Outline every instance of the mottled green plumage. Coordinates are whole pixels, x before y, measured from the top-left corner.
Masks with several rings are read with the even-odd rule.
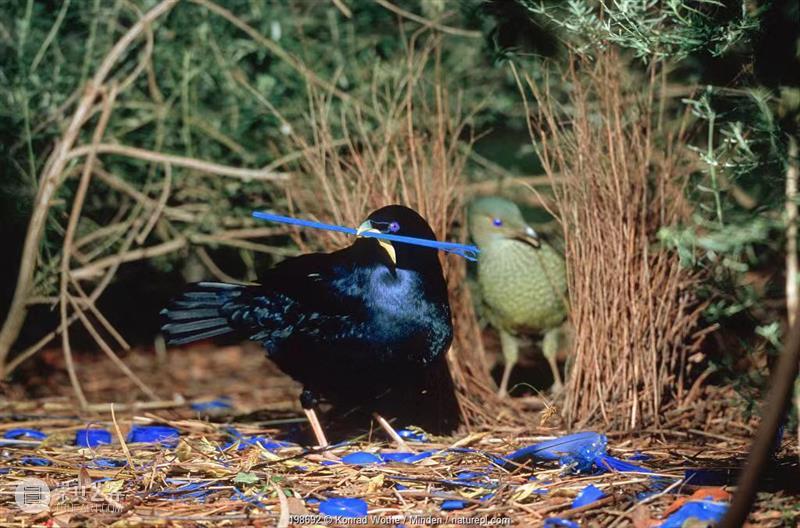
[[[526,331],[539,332],[560,325],[566,314],[564,299],[566,288],[566,278],[563,258],[548,244],[544,243],[538,248],[532,247],[529,243],[512,239],[494,241],[481,249],[478,267],[478,277],[484,301],[489,307],[489,320],[494,326],[513,332]]]
[[[501,385],[501,393],[505,393],[510,372],[518,356],[518,344],[515,336],[521,333],[536,333],[544,335],[543,351],[549,362],[557,385],[561,383],[555,357],[558,351],[558,333],[566,315],[566,297],[567,283],[564,259],[551,245],[541,240],[525,222],[519,209],[513,202],[497,197],[485,197],[472,202],[469,211],[469,227],[473,239],[480,249],[478,264],[478,280],[488,320],[500,333],[506,367]]]

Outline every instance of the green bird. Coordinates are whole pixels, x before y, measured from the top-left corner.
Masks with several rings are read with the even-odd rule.
[[[567,285],[565,261],[558,251],[539,237],[535,230],[526,223],[517,204],[499,197],[484,197],[471,202],[468,212],[468,220],[471,237],[480,249],[478,261],[478,282],[488,321],[499,331],[505,366],[499,389],[499,396],[507,395],[509,377],[518,359],[519,349],[518,336],[523,333],[543,334],[542,349],[552,371],[554,379],[553,390],[562,388],[562,379],[558,369],[557,356],[562,331],[561,326],[567,315],[566,297]]]

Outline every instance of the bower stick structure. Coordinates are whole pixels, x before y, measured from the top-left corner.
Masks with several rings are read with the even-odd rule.
[[[578,429],[596,422],[608,430],[632,430],[658,424],[666,410],[684,397],[687,363],[702,308],[694,293],[700,278],[680,265],[679,257],[659,244],[658,233],[663,226],[674,225],[687,218],[688,208],[682,192],[686,178],[679,138],[658,128],[660,77],[654,68],[642,82],[631,82],[622,59],[609,50],[592,63],[574,58],[564,75],[564,82],[574,87],[567,103],[556,100],[545,88],[514,70],[523,94],[533,93],[534,105],[528,106],[530,132],[545,170],[553,184],[554,216],[560,221],[565,239],[571,322],[574,328],[571,368],[566,389],[565,416],[571,426]],[[643,84],[649,88],[643,93],[634,93],[631,87]]]

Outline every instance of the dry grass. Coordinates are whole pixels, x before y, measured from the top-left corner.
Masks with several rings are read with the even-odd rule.
[[[464,172],[470,150],[462,140],[467,117],[460,108],[452,108],[451,88],[443,81],[438,62],[439,45],[436,38],[430,38],[420,46],[412,38],[406,47],[411,50],[404,70],[394,75],[375,74],[370,105],[366,107],[343,105],[316,91],[310,93],[309,141],[295,134],[295,147],[305,153],[299,160],[300,172],[289,188],[289,200],[300,214],[343,225],[356,226],[372,211],[388,204],[399,203],[413,208],[428,220],[439,240],[452,240],[463,220],[466,177]],[[485,360],[472,303],[465,279],[467,266],[461,257],[441,255],[449,286],[456,334],[448,360],[457,386],[463,419],[469,424],[492,420],[499,402],[495,397]],[[316,245],[329,250],[351,243],[347,236],[338,233],[306,230],[302,233]],[[305,241],[297,232],[295,239],[302,249]]]
[[[62,371],[46,379],[31,373],[29,390],[47,394],[35,399],[19,385],[0,406],[0,412],[15,417],[0,424],[0,437],[14,427],[34,428],[49,434],[44,443],[25,441],[4,446],[0,469],[4,472],[0,489],[0,526],[48,524],[88,526],[174,524],[193,526],[276,526],[284,507],[292,514],[317,513],[315,501],[336,496],[359,497],[368,503],[370,515],[388,520],[390,516],[431,515],[441,525],[455,525],[457,517],[507,518],[511,526],[541,526],[546,517],[561,517],[580,522],[582,526],[647,526],[675,502],[698,490],[683,480],[685,468],[732,469],[745,454],[756,418],[743,424],[736,410],[723,402],[734,396],[730,389],[701,398],[697,406],[674,418],[671,430],[644,429],[639,436],[609,435],[610,454],[624,460],[637,453],[651,458],[636,463],[656,471],[673,493],[657,494],[642,502],[635,494],[660,489],[647,475],[614,473],[591,475],[562,472],[555,463],[507,469],[491,464],[483,452],[502,457],[516,448],[564,433],[552,427],[495,426],[452,437],[431,437],[427,443],[411,443],[413,450],[435,450],[439,453],[415,464],[325,465],[321,456],[299,445],[266,449],[256,446],[222,449],[231,440],[225,429],[234,426],[244,435],[283,438],[293,434],[287,415],[299,413],[295,386],[270,365],[259,350],[236,347],[212,350],[199,347],[170,351],[162,360],[138,350],[127,359],[135,374],[148,378],[158,392],[172,391],[180,398],[157,406],[135,402],[131,380],[117,378],[111,360],[76,354],[88,398],[93,401],[120,401],[119,394],[128,394],[131,400],[116,404],[113,418],[109,406],[75,416],[73,395]],[[759,526],[791,526],[797,519],[797,492],[762,493],[750,521]],[[38,516],[23,514],[14,502],[14,487],[28,476],[43,479],[62,499]],[[133,424],[169,424],[180,431],[181,440],[175,448],[119,442]],[[393,451],[381,431],[346,437],[350,442],[334,449],[339,456],[356,451]],[[81,449],[72,444],[76,428],[102,428],[115,433],[112,445]],[[575,495],[589,483],[601,488],[609,497],[579,509],[571,507]],[[222,396],[229,397],[230,408],[200,413],[190,408],[188,402],[201,402]],[[448,498],[465,501],[463,509],[447,513],[440,508]],[[786,438],[778,459],[792,460],[794,439]],[[703,431],[691,430],[695,412],[708,418]],[[470,482],[456,480],[463,470],[486,474]],[[99,459],[112,460],[121,467],[98,467]],[[79,482],[90,491],[82,498],[75,492]],[[45,352],[53,362],[63,359],[54,350]],[[462,446],[477,450],[465,453],[447,449]],[[34,465],[39,458],[49,465]],[[105,497],[91,493],[98,488]]]
[[[631,430],[663,422],[665,410],[685,398],[686,362],[701,310],[694,293],[700,279],[680,266],[678,256],[663,249],[656,240],[659,229],[687,218],[688,209],[683,196],[685,170],[679,136],[661,125],[666,119],[660,114],[661,80],[654,69],[648,73],[650,79],[637,79],[619,56],[610,52],[600,55],[595,64],[575,59],[563,78],[573,88],[567,102],[557,100],[526,77],[527,84],[537,104],[533,111],[531,131],[547,174],[554,179],[555,213],[564,228],[569,275],[570,317],[575,328],[574,357],[565,406],[567,421],[577,428],[594,421],[616,430]]]

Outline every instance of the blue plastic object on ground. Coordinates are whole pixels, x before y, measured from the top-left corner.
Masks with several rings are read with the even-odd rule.
[[[49,466],[53,463],[49,460],[44,458],[31,456],[23,456],[20,460],[20,464],[24,465],[35,466]]]
[[[196,402],[189,405],[191,409],[198,412],[221,409],[230,409],[232,406],[229,398],[224,397],[213,400],[202,402]]]
[[[380,456],[371,453],[359,451],[347,454],[340,459],[344,464],[361,465],[378,464],[384,462]]]
[[[3,437],[7,439],[32,440],[37,440],[41,441],[47,438],[47,434],[35,429],[19,428],[7,430]]]
[[[518,461],[533,458],[544,460],[558,460],[562,466],[569,466],[579,471],[588,471],[594,464],[595,459],[601,454],[605,454],[607,441],[605,436],[594,432],[581,432],[560,437],[521,448],[505,457],[507,460]]]
[[[463,471],[456,474],[456,480],[474,480],[485,476],[488,474],[481,472]]]
[[[288,442],[278,441],[268,438],[255,436],[257,437],[238,438],[225,444],[222,448],[224,451],[228,449],[238,442],[237,452],[252,446],[260,446],[268,450],[272,450],[294,446],[294,444]]]
[[[105,468],[116,468],[123,467],[127,464],[127,460],[118,459],[100,458],[96,458],[88,465],[91,467],[104,469]]]
[[[447,511],[459,510],[465,508],[466,504],[464,501],[460,500],[450,499],[452,500],[446,500],[442,503],[441,508],[442,510]]]
[[[126,440],[131,443],[160,443],[166,445],[176,445],[180,435],[177,429],[169,426],[157,425],[150,425],[148,426],[134,426],[129,433]]]
[[[433,450],[429,450],[418,453],[398,453],[394,452],[380,453],[379,455],[384,462],[394,462],[411,464],[429,457],[437,453],[437,451]]]
[[[94,447],[103,444],[110,444],[112,437],[109,431],[102,429],[80,429],[76,431],[75,440],[76,445],[80,447]]]
[[[413,430],[409,429],[402,429],[397,431],[398,435],[402,438],[409,441],[420,442],[427,442],[428,440],[427,435],[423,432]]]
[[[368,507],[366,502],[357,498],[348,498],[343,497],[339,498],[332,498],[319,502],[319,512],[324,515],[342,517],[365,517],[368,512]]]
[[[260,436],[244,436],[235,427],[227,427],[226,432],[234,439],[222,446],[223,451],[228,449],[238,442],[237,451],[245,449],[249,447],[257,445],[269,450],[279,449],[285,447],[292,447],[296,445],[289,442],[280,441]]]
[[[618,459],[607,454],[607,439],[604,435],[594,432],[579,432],[524,447],[504,457],[506,462],[521,462],[530,458],[548,461],[558,460],[562,467],[577,472],[588,472],[594,470],[607,471],[652,473],[647,469]]]
[[[214,483],[212,482],[189,482],[184,480],[169,478],[165,481],[171,484],[178,484],[173,488],[168,488],[158,492],[156,495],[161,496],[174,501],[182,501],[191,498],[203,502],[208,495],[212,493],[212,490],[206,489]]]
[[[606,454],[603,454],[596,458],[595,463],[599,468],[618,472],[629,472],[648,473],[652,473],[652,470],[616,458]]]
[[[404,463],[415,458],[417,454],[406,452],[383,452],[378,454],[383,462],[397,462]]]
[[[582,489],[573,501],[571,507],[576,508],[590,504],[606,496],[603,491],[593,485],[589,485]]]
[[[565,519],[557,518],[547,518],[544,523],[544,528],[579,528],[580,526],[577,522]]]
[[[660,528],[681,528],[687,520],[692,519],[702,522],[713,522],[721,520],[727,510],[729,505],[726,503],[711,501],[692,501],[686,503],[679,509],[670,515],[664,522],[659,525]]]

